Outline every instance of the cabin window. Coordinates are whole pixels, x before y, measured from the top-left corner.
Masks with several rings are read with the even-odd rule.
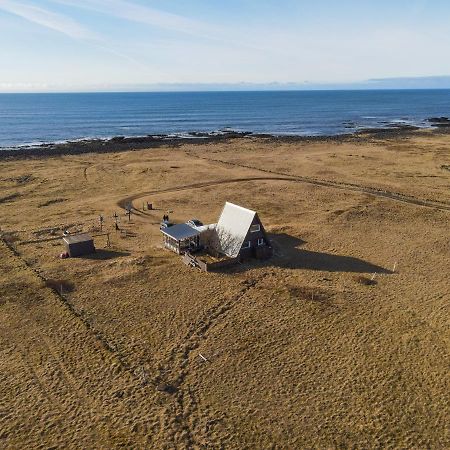
[[[251,241],[247,241],[243,243],[242,247],[243,249],[250,248],[251,246]]]
[[[255,225],[251,225],[250,230],[250,232],[259,232],[260,230],[260,224],[253,224]]]
[[[264,244],[264,240],[263,238],[259,238],[257,244],[258,242],[258,246],[263,246]]]

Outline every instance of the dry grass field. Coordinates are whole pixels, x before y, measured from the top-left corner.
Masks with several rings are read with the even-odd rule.
[[[0,246],[0,448],[225,448],[238,449],[361,448],[442,449],[450,447],[449,427],[450,181],[450,135],[424,133],[411,137],[351,139],[344,142],[290,142],[256,138],[124,152],[0,161],[0,222],[3,238]],[[219,273],[204,273],[183,265],[179,256],[162,249],[159,222],[164,213],[179,222],[196,217],[207,223],[216,221],[226,200],[257,210],[272,240],[275,254],[269,262],[250,261]],[[104,228],[110,232],[111,247],[106,248],[106,236],[95,237],[98,252],[91,257],[60,259],[62,240],[48,240],[66,229],[98,232],[100,213],[105,217]],[[135,209],[129,222],[122,208],[131,200]],[[114,230],[113,213],[119,213],[121,233]],[[143,212],[142,205],[149,200],[157,210]]]

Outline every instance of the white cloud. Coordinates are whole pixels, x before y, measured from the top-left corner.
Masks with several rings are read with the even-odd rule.
[[[175,33],[182,34],[219,44],[225,44],[234,48],[239,49],[244,48],[255,51],[261,51],[265,52],[267,49],[261,46],[256,39],[252,41],[247,38],[247,33],[242,34],[234,30],[231,31],[217,24],[209,24],[183,16],[142,5],[126,0],[50,0],[53,2],[60,5],[70,6],[94,12],[124,20],[150,26]]]
[[[11,0],[0,0],[0,9],[46,28],[63,34],[73,39],[83,41],[96,48],[102,51],[128,61],[141,68],[147,70],[151,68],[141,61],[121,51],[114,47],[109,46],[100,35],[91,31],[69,17],[31,4],[27,4]]]
[[[75,21],[68,17],[39,7],[11,0],[0,0],[0,9],[29,21],[50,29],[61,33],[75,39],[89,40],[90,39],[97,39],[97,36],[92,32]]]
[[[33,50],[22,44],[22,35],[28,31],[5,15],[0,20],[9,19],[11,31],[0,26],[1,35],[18,41],[17,49],[12,46],[2,46],[9,63],[9,74],[1,73],[3,80],[48,82],[55,86],[60,80],[78,86],[97,86],[104,81],[110,85],[125,85],[165,82],[188,83],[203,82],[214,83],[247,81],[265,83],[273,80],[284,82],[309,80],[315,82],[344,82],[386,77],[428,75],[450,72],[450,60],[442,57],[450,45],[450,36],[447,29],[437,21],[432,27],[425,21],[415,20],[416,14],[398,23],[388,19],[385,23],[372,22],[368,19],[324,22],[319,28],[319,20],[285,24],[263,19],[252,22],[230,21],[231,17],[216,18],[214,23],[162,11],[131,0],[47,0],[45,9],[38,6],[42,0],[0,0],[0,9],[80,41],[80,45],[68,44],[76,50],[73,55],[65,50],[67,42],[60,46],[45,41],[40,58],[55,66],[54,70],[42,68],[42,76],[36,75],[36,70],[26,71],[16,69],[28,59],[22,56],[20,62],[13,60],[20,55],[33,56]],[[418,13],[422,11],[426,0],[415,0]],[[61,69],[64,65],[72,67],[66,73]],[[101,30],[102,35],[92,32],[89,28]]]
[[[116,17],[121,19],[151,25],[159,28],[183,33],[198,37],[209,38],[215,38],[216,31],[208,25],[176,14],[170,13],[146,6],[141,5],[124,0],[51,0],[56,3],[89,10]]]

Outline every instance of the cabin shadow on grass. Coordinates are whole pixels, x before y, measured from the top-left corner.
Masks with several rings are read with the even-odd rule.
[[[102,260],[108,260],[123,257],[130,256],[130,252],[125,252],[117,251],[102,249],[96,249],[95,253],[88,254],[81,257],[81,259]]]
[[[269,267],[270,266],[290,269],[311,270],[329,272],[366,273],[391,274],[390,270],[355,257],[349,256],[310,251],[299,248],[307,242],[300,239],[289,235],[285,233],[268,235],[274,249],[274,253],[273,257],[265,261],[259,261],[250,260],[246,261],[241,265],[232,269],[233,272],[249,270],[254,267],[261,266]]]
[[[279,267],[297,269],[313,270],[331,272],[368,273],[390,274],[392,272],[387,269],[356,257],[304,250],[300,248],[306,242],[284,233],[269,236],[275,248],[274,258],[267,262]]]

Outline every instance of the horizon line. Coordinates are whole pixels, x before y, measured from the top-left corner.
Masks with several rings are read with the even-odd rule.
[[[373,90],[443,90],[450,89],[450,75],[438,75],[435,76],[396,77],[334,82],[330,81],[295,81],[281,82],[277,81],[259,82],[240,81],[236,82],[174,82],[170,83],[164,82],[142,83],[95,83],[82,85],[78,84],[15,83],[7,82],[0,83],[0,94],[28,94],[61,93],[65,94],[72,93],[131,93],[200,92],[248,92],[271,91],[350,91]]]
[[[165,89],[157,90],[105,90],[50,90],[46,91],[42,90],[31,91],[0,91],[0,95],[32,95],[55,94],[155,94],[159,93],[163,94],[192,93],[239,93],[246,92],[250,93],[269,92],[345,92],[372,91],[441,91],[450,90],[450,86],[446,87],[358,87],[342,87],[318,88],[304,89],[306,88],[278,89],[263,88],[259,89],[229,89],[225,88],[221,89],[199,89],[163,90]]]

